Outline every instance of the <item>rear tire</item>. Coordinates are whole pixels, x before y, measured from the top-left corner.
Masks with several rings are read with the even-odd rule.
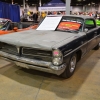
[[[73,54],[70,59],[69,63],[65,70],[62,74],[61,76],[65,78],[68,78],[72,76],[76,68],[77,59],[77,55],[75,54]]]

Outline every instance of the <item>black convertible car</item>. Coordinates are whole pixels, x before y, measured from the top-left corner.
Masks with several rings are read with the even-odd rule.
[[[86,16],[75,16],[70,15],[66,16],[47,16],[41,23],[36,30],[29,30],[0,36],[0,56],[1,56],[5,59],[13,62],[18,66],[26,68],[29,68],[59,75],[64,76],[62,77],[68,78],[72,76],[75,70],[77,62],[88,52],[92,49],[98,50],[99,49],[100,35],[100,27],[97,26],[94,18]]]

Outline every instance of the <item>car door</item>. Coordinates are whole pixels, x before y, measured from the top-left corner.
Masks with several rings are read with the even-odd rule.
[[[96,39],[97,33],[97,29],[96,24],[94,19],[86,19],[85,22],[85,28],[89,29],[88,30],[87,34],[86,32],[88,41],[87,51],[91,50],[92,49],[96,46],[97,42]]]

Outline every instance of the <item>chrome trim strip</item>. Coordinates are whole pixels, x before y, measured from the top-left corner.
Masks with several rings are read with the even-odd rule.
[[[69,52],[73,50],[71,49],[68,50],[63,53],[65,54]]]

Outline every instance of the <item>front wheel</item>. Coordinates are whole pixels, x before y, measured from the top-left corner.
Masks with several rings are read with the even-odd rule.
[[[77,55],[75,54],[73,54],[70,59],[69,63],[62,75],[62,77],[67,78],[71,77],[73,74],[76,68],[77,59]]]

